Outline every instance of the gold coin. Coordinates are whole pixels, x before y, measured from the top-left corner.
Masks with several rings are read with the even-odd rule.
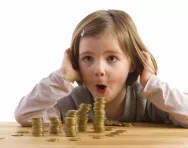
[[[77,137],[72,137],[67,139],[70,141],[78,141],[82,139],[78,137]]]
[[[119,132],[116,131],[114,132],[109,133],[115,135],[121,134]]]
[[[125,130],[117,130],[114,132],[119,133],[128,132]]]
[[[92,138],[95,139],[101,139],[105,137],[102,135],[93,135]]]
[[[5,138],[0,136],[0,140],[4,139]]]
[[[23,136],[23,134],[21,133],[12,133],[11,136]]]
[[[55,138],[51,138],[46,140],[49,142],[55,142],[60,140],[56,138]]]
[[[109,133],[111,134],[104,135],[110,137],[114,137],[116,135]]]

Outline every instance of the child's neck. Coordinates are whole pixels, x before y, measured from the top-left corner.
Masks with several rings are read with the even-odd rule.
[[[124,87],[122,91],[116,98],[112,99],[114,100],[108,103],[106,103],[105,112],[106,110],[106,116],[108,119],[115,120],[121,116],[124,110],[124,103],[125,105],[124,101],[125,101],[126,90]]]

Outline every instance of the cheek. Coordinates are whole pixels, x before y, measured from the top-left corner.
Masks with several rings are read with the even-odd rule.
[[[119,68],[119,70],[115,71],[111,74],[111,78],[113,78],[111,80],[115,83],[125,83],[126,79],[127,79],[129,72],[129,68]]]
[[[84,68],[85,69],[83,64],[81,64],[80,60],[79,63],[79,67],[80,73],[83,72]]]
[[[125,83],[125,82],[127,78],[128,74],[124,74],[126,73],[122,74],[114,74],[113,76],[113,80],[112,78],[113,83]]]
[[[83,80],[86,79],[87,79],[87,77],[91,75],[91,73],[90,75],[91,71],[86,65],[82,64],[81,64],[79,66],[80,69],[80,73]]]

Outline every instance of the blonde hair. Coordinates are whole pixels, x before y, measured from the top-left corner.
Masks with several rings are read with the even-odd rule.
[[[143,54],[140,52],[145,51],[149,53],[154,66],[154,67],[155,68],[151,70],[156,74],[157,74],[157,69],[158,69],[156,61],[152,55],[142,41],[137,31],[137,29],[131,17],[125,12],[121,10],[99,10],[92,13],[87,16],[79,23],[75,29],[73,34],[70,49],[71,47],[71,59],[72,65],[75,70],[79,71],[79,46],[80,40],[83,36],[86,37],[90,36],[95,37],[102,35],[106,33],[110,33],[115,37],[116,37],[123,52],[129,56],[132,62],[136,67],[135,71],[129,74],[126,84],[130,85],[135,81],[137,80],[138,76],[139,76],[138,71],[142,71],[144,66],[142,65],[146,65],[149,66],[144,59]]]

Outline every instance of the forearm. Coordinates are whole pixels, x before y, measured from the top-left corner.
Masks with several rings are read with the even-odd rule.
[[[176,89],[172,89],[167,83],[161,82],[161,81],[157,76],[153,75],[148,81],[143,90],[143,96],[145,97],[152,103],[157,107],[162,110],[168,112],[170,116],[172,121],[176,124],[178,124],[185,127],[188,127],[188,94],[184,93],[182,93]]]
[[[31,92],[26,96],[22,98],[15,110],[15,117],[16,119],[21,125],[26,126],[30,126],[30,122],[29,121],[34,117],[43,117],[46,121],[49,115],[59,115],[58,111],[54,106],[59,99],[69,94],[72,89],[72,85],[68,82],[64,80],[59,71],[57,71],[49,75],[49,77],[42,79],[39,84],[37,84]]]

